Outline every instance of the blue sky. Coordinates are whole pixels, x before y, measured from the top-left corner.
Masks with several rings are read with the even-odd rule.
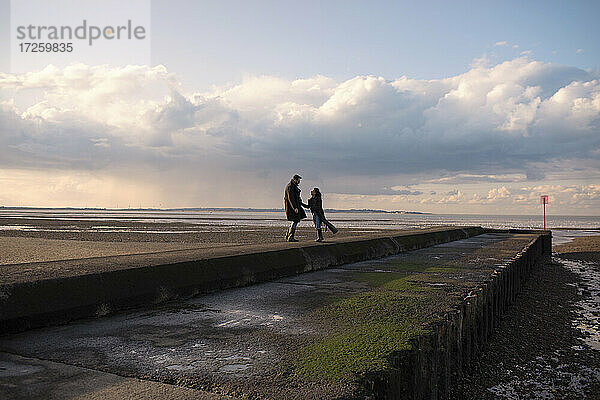
[[[153,26],[153,62],[166,65],[170,71],[180,73],[194,85],[204,88],[210,85],[241,80],[244,74],[273,75],[292,79],[320,74],[339,79],[368,74],[383,76],[390,79],[405,75],[417,79],[440,79],[465,72],[474,59],[486,53],[493,62],[518,57],[522,51],[531,51],[531,58],[587,69],[600,66],[600,25],[596,22],[600,11],[600,1],[381,1],[377,2],[359,1],[205,1],[195,2],[154,0],[152,4]],[[505,42],[508,46],[495,46],[496,42]]]
[[[425,211],[437,213],[537,214],[540,194],[550,195],[550,214],[600,215],[600,46],[599,1],[458,2],[276,1],[152,1],[148,41],[97,42],[93,59],[80,54],[36,55],[29,70],[11,72],[9,54],[11,37],[9,1],[0,0],[0,34],[9,39],[0,41],[0,184],[0,205],[113,207],[129,203],[150,207],[281,207],[281,190],[294,172],[302,174],[304,194],[317,185],[325,193],[326,207]],[[147,1],[128,2],[126,10],[115,0],[101,2],[19,0],[36,2],[35,23],[59,24],[55,18],[101,25],[130,18],[143,25]],[[127,62],[138,50],[143,57],[150,43],[150,62]]]

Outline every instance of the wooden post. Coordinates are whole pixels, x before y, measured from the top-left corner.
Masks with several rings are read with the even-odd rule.
[[[545,210],[546,208],[546,204],[548,204],[548,195],[541,195],[541,203],[543,206],[543,210],[544,226],[544,230],[546,230],[546,214]]]

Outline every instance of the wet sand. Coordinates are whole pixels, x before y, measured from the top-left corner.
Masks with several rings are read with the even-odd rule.
[[[553,249],[554,253],[558,255],[562,258],[600,263],[600,235],[596,236],[583,237],[575,238],[572,242],[555,246]]]
[[[266,243],[283,240],[287,227],[254,226],[241,223],[235,226],[220,224],[217,219],[214,223],[200,224],[194,224],[178,222],[169,223],[155,222],[132,222],[107,220],[99,221],[19,218],[0,218],[0,237],[21,237],[102,242],[159,242],[182,243],[249,244]],[[297,233],[298,240],[309,240],[315,238],[315,231],[312,221],[305,220],[300,223]],[[392,230],[367,228],[342,228],[335,237],[353,236],[357,234],[383,232]],[[325,237],[334,237],[329,232],[325,232]]]
[[[226,226],[217,224],[203,225],[180,223],[164,223],[41,219],[17,218],[0,218],[0,246],[0,265],[99,257],[133,254],[142,254],[176,250],[209,249],[245,245],[253,245],[284,242],[286,227]],[[395,231],[378,229],[341,229],[335,236],[325,231],[325,239],[340,238],[369,234]],[[302,222],[296,236],[299,241],[312,241],[315,237],[315,231],[309,222]]]
[[[464,377],[452,397],[456,399],[600,399],[600,350],[593,348],[589,343],[590,336],[580,328],[591,323],[595,326],[599,311],[596,282],[589,279],[590,274],[597,277],[600,272],[600,236],[578,237],[572,242],[555,246],[553,250],[553,262],[545,265],[531,277],[496,331],[470,374]],[[590,308],[586,321],[581,322],[582,310],[586,307]],[[590,329],[597,331],[597,326]]]

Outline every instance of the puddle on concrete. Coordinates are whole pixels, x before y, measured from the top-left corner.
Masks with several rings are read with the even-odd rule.
[[[218,361],[229,361],[242,360],[246,361],[251,359],[250,357],[246,357],[237,355],[234,354],[229,356],[217,358]]]
[[[155,355],[148,357],[148,361],[149,360],[154,363],[159,364],[163,364],[171,361],[172,358],[167,355],[163,354],[157,354],[159,355]]]
[[[243,371],[249,368],[251,364],[229,364],[223,366],[219,368],[219,372],[232,373]]]
[[[270,326],[285,319],[282,315],[274,313],[262,313],[250,312],[247,310],[231,310],[223,311],[224,316],[230,316],[223,322],[218,321],[215,327],[220,328],[225,328],[259,326]]]
[[[167,369],[177,371],[187,371],[192,370],[195,368],[191,366],[187,366],[176,364],[172,365],[170,365],[166,367]]]

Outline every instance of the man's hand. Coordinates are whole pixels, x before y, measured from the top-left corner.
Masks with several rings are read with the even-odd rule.
[[[299,211],[296,207],[294,210],[295,213],[299,213]]]

